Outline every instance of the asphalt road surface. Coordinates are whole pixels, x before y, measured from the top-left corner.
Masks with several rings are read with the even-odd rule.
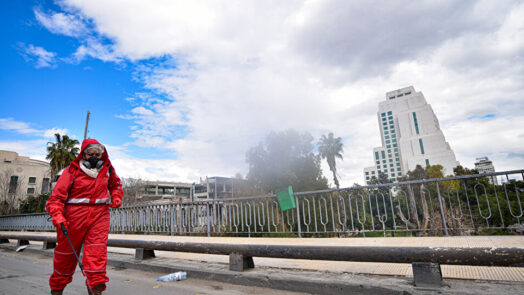
[[[187,280],[175,282],[156,282],[156,278],[164,274],[127,269],[118,269],[108,266],[108,275],[110,279],[107,290],[103,294],[124,294],[128,295],[141,294],[178,294],[182,295],[241,294],[280,294],[289,295],[306,293],[289,292],[258,287],[236,285],[206,280],[188,278]],[[17,253],[11,250],[0,249],[0,295],[50,294],[48,280],[52,270],[52,258],[42,255],[25,251]],[[66,288],[63,294],[87,294],[83,276],[78,267],[73,280]]]

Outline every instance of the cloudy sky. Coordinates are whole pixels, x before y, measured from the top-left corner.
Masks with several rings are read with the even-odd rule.
[[[371,148],[381,145],[376,112],[387,91],[413,85],[417,91],[422,91],[439,119],[441,128],[461,164],[472,168],[476,156],[489,156],[497,170],[524,169],[524,1],[251,1],[99,0],[27,1],[1,1],[2,19],[0,98],[0,148],[40,159],[45,158],[45,145],[56,131],[82,140],[87,109],[92,112],[88,135],[105,143],[120,176],[175,181],[198,182],[199,177],[246,175],[245,153],[269,132],[291,128],[309,132],[317,139],[330,131],[343,138],[345,159],[338,164],[342,187],[362,182],[362,168],[373,164]],[[324,174],[330,179],[329,171],[324,163]]]

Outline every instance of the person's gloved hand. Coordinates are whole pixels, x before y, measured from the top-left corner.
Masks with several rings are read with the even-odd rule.
[[[112,198],[111,202],[112,203],[108,205],[112,208],[119,208],[122,204],[122,202],[120,198]]]
[[[59,214],[52,217],[52,222],[55,227],[60,228],[60,224],[64,223],[65,226],[68,227],[68,223],[64,216],[61,214]]]

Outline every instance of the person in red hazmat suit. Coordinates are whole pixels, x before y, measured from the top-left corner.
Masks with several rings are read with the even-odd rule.
[[[51,294],[61,294],[66,285],[72,281],[72,277],[77,265],[77,260],[61,228],[61,224],[65,225],[70,239],[78,256],[83,246],[83,254],[82,263],[87,277],[86,282],[90,294],[101,294],[106,288],[106,284],[109,280],[106,275],[107,245],[110,222],[109,207],[116,208],[121,207],[123,192],[121,182],[110,162],[107,152],[104,146],[94,139],[87,139],[82,142],[80,153],[70,165],[64,169],[46,204],[46,210],[50,215],[53,223],[57,228],[57,245],[54,252],[54,269],[49,281],[51,289]]]

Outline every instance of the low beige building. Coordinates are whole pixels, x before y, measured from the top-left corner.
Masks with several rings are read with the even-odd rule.
[[[34,159],[24,156],[20,156],[17,152],[0,150],[0,201],[3,206],[8,206],[17,210],[21,200],[25,199],[29,196],[36,196],[43,194],[50,193],[51,171],[49,163],[44,161]]]

